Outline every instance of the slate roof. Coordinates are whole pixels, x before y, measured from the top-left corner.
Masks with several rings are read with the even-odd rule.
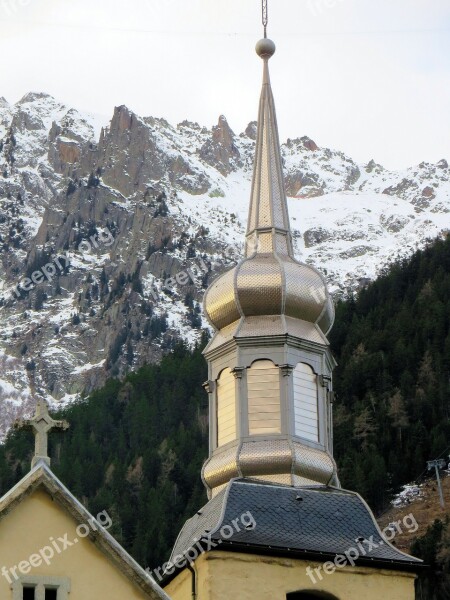
[[[368,506],[357,493],[325,486],[309,487],[296,487],[271,484],[249,479],[233,479],[223,490],[192,518],[186,522],[175,544],[171,557],[171,562],[176,556],[185,554],[197,541],[208,537],[219,544],[214,550],[234,550],[279,555],[289,554],[322,561],[355,547],[357,538],[374,541],[374,545],[366,555],[357,560],[357,564],[401,570],[417,570],[423,562],[400,551],[382,538],[381,532]],[[221,533],[221,527],[230,524],[248,510],[256,522],[256,527],[239,531],[234,526],[232,536],[226,539],[231,530],[225,530],[225,538]],[[362,547],[368,550],[370,545],[362,543]]]

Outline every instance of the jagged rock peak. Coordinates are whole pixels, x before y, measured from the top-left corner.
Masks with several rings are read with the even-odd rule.
[[[367,173],[371,173],[375,171],[378,172],[384,169],[384,168],[381,164],[376,163],[374,159],[371,159],[366,166],[365,169]]]
[[[229,146],[233,143],[235,135],[228,123],[227,119],[224,115],[220,115],[218,120],[218,124],[212,128],[213,136],[213,141],[219,141]]]
[[[181,130],[182,129],[191,129],[196,131],[200,131],[204,129],[197,122],[193,122],[188,120],[185,120],[177,124],[177,129]]]
[[[35,102],[37,100],[48,100],[52,103],[57,104],[57,102],[55,98],[49,94],[42,92],[29,92],[23,96],[16,104],[21,105],[27,103]]]
[[[242,164],[240,153],[235,141],[235,135],[228,123],[225,116],[221,115],[218,120],[218,124],[212,128],[212,137],[204,143],[199,152],[201,158],[208,164],[216,168],[222,175],[226,175],[240,167]]]
[[[146,123],[146,124],[151,126],[152,127],[156,127],[166,129],[173,129],[172,125],[164,118],[162,117],[147,117],[142,120]]]
[[[307,136],[302,136],[301,138],[291,139],[289,137],[285,145],[289,148],[298,147],[302,146],[306,149],[313,152],[319,150],[319,147],[312,139]]]
[[[257,136],[257,121],[251,121],[247,126],[244,133],[249,138],[255,141]]]
[[[426,161],[422,161],[418,166],[419,169],[428,169],[433,166],[432,165],[432,164]]]
[[[133,118],[138,118],[136,114],[125,105],[121,105],[114,108],[113,116],[111,122],[111,129],[118,127],[120,130],[131,129]]]
[[[319,149],[318,145],[310,138],[308,136],[304,136],[300,139],[303,144],[305,148],[311,151],[315,151]]]

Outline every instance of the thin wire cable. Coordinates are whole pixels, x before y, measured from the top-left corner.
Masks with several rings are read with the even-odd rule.
[[[38,19],[14,19],[14,23],[19,24],[71,29],[78,29],[87,30],[145,34],[151,33],[162,35],[176,35],[197,36],[202,35],[209,36],[225,36],[254,37],[254,32],[238,31],[209,31],[187,30],[186,31],[157,29],[114,27],[58,22],[45,21]],[[437,34],[450,32],[450,28],[431,28],[429,29],[416,29],[374,30],[344,31],[325,31],[321,32],[305,31],[299,31],[295,33],[279,31],[279,35],[288,38],[297,37],[300,35],[306,37],[316,37],[327,36],[331,37],[340,36],[354,36],[363,35],[367,36],[378,35],[392,35],[425,34],[432,33]],[[0,24],[6,24],[10,25],[10,20],[0,18]]]

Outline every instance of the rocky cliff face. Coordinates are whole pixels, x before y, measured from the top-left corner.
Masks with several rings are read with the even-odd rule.
[[[208,282],[238,258],[248,207],[256,124],[251,122],[243,134],[235,135],[223,115],[211,130],[186,120],[174,128],[163,119],[141,118],[124,106],[116,108],[110,123],[99,129],[94,119],[62,105],[46,94],[28,94],[13,107],[0,98],[0,437],[15,418],[31,409],[31,381],[38,393],[53,402],[68,402],[104,383],[107,377],[120,376],[148,361],[155,361],[180,338],[194,343],[205,323],[199,305]],[[360,166],[342,153],[319,147],[308,137],[284,143],[283,156],[295,243],[300,257],[322,269],[336,293],[359,288],[392,258],[410,252],[428,238],[445,234],[449,222],[450,190],[448,165],[444,159],[435,165],[425,163],[401,173],[390,172],[374,161]]]

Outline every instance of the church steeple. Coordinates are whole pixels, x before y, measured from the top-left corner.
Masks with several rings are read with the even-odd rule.
[[[260,100],[258,122],[254,169],[247,232],[246,256],[248,256],[256,249],[260,248],[261,243],[270,233],[272,250],[292,255],[292,243],[287,204],[283,179],[282,164],[275,106],[270,80],[268,62],[275,51],[275,43],[264,37],[256,46],[256,52],[263,60],[263,82]]]
[[[373,568],[417,569],[418,561],[397,551],[382,536],[371,511],[358,495],[330,486],[340,487],[332,451],[332,372],[335,365],[326,335],[333,323],[334,311],[324,278],[312,267],[294,260],[274,103],[269,79],[268,62],[276,47],[266,36],[255,47],[264,62],[263,88],[260,101],[254,171],[244,258],[234,268],[218,277],[207,290],[203,305],[216,332],[204,352],[208,365],[208,380],[204,386],[209,395],[210,452],[201,474],[211,500],[185,524],[178,537],[166,570],[167,592],[176,600],[186,600],[200,589],[205,600],[262,596],[266,598],[319,597],[378,598],[381,584],[387,597],[414,598],[414,577],[385,576],[385,571],[374,571],[374,576],[359,569],[341,569],[338,577],[311,579],[311,560],[319,565],[313,572],[319,574],[324,556],[337,559],[324,565],[338,568],[338,559],[359,540],[376,539],[377,553],[360,561]],[[233,530],[240,513],[252,519]],[[262,0],[265,35],[267,23],[267,0]],[[180,558],[194,556],[190,566],[177,564]]]
[[[324,278],[318,271],[294,259],[275,107],[270,81],[268,62],[275,51],[275,44],[265,37],[256,44],[256,51],[263,61],[263,85],[260,99],[254,169],[244,258],[234,268],[217,278],[206,291],[204,302],[205,312],[217,332],[204,351],[209,365],[209,379],[206,386],[210,399],[210,456],[203,469],[203,479],[210,495],[214,496],[234,477],[258,478],[265,481],[295,485],[338,483],[335,464],[332,458],[332,398],[331,375],[334,364],[326,335],[333,323],[334,309]]]

